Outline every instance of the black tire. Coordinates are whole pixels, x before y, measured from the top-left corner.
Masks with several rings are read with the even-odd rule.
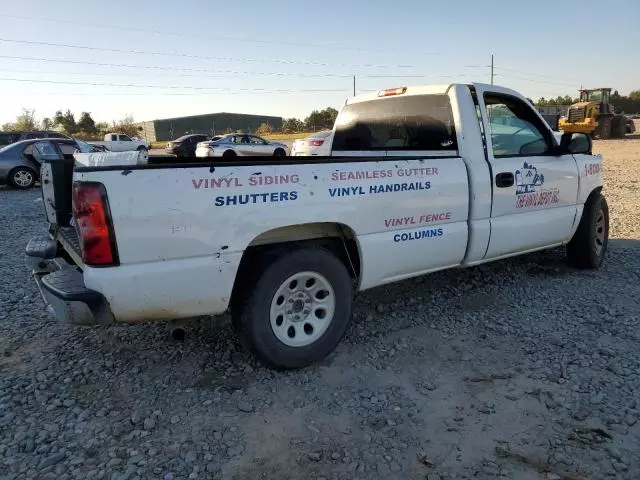
[[[147,148],[143,146],[139,146],[137,149],[137,151],[143,152],[147,152],[148,150]]]
[[[35,171],[28,167],[16,167],[9,172],[8,178],[8,182],[10,186],[16,189],[24,190],[32,188],[34,186],[37,179],[37,175]]]
[[[599,123],[597,131],[598,138],[603,140],[611,138],[613,133],[614,133],[613,128],[613,116],[609,115],[603,115],[598,118],[598,123]]]
[[[626,125],[626,118],[619,116],[613,118],[612,125],[612,138],[622,138],[625,136],[627,128]]]
[[[277,148],[274,152],[274,157],[286,157],[286,152],[285,150],[281,148]]]
[[[235,157],[237,156],[235,152],[231,150],[228,150],[224,152],[222,156],[224,158],[230,158]]]
[[[333,351],[345,333],[351,318],[353,291],[352,280],[346,267],[330,250],[318,247],[307,247],[270,256],[264,256],[259,264],[252,263],[251,271],[256,272],[256,276],[246,283],[234,300],[232,314],[234,327],[242,343],[250,348],[261,361],[273,367],[288,369],[300,368],[323,359]],[[271,324],[271,312],[272,304],[278,291],[290,277],[302,272],[310,272],[321,275],[330,285],[334,295],[334,314],[324,332],[312,343],[302,346],[291,346],[278,339]],[[306,330],[306,323],[302,329]]]
[[[608,244],[609,230],[609,213],[607,201],[603,195],[596,193],[591,196],[585,205],[579,225],[573,237],[567,246],[567,257],[570,264],[576,268],[585,269],[596,269],[600,267],[605,256]]]

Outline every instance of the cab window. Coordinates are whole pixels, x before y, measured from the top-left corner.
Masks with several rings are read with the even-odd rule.
[[[333,142],[333,151],[373,150],[400,151],[448,151],[457,155],[457,140],[452,110],[449,97],[443,94],[398,96],[344,105],[335,123],[335,134]]]
[[[512,96],[495,94],[491,93],[484,96],[485,104],[487,111],[493,154],[495,158],[520,156],[543,155],[548,153],[551,149],[552,145],[549,137],[549,133],[542,123],[543,121],[539,118],[531,107],[521,100]]]

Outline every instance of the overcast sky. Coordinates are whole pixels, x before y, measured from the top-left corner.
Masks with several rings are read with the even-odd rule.
[[[34,108],[38,117],[52,116],[57,109],[91,112],[96,121],[110,121],[131,113],[137,121],[221,111],[304,117],[312,108],[339,107],[352,92],[355,74],[357,92],[409,84],[489,81],[490,53],[495,54],[495,82],[516,89],[533,98],[572,94],[580,87],[610,86],[624,94],[640,87],[640,30],[637,26],[640,10],[639,1],[617,1],[615,9],[600,1],[539,0],[526,3],[496,0],[490,2],[417,0],[395,1],[327,0],[323,2],[247,1],[230,3],[202,0],[144,2],[138,1],[83,2],[67,0],[20,0],[0,5],[0,124],[14,119],[22,108]]]

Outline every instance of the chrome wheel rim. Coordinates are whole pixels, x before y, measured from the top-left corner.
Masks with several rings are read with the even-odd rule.
[[[594,242],[596,253],[599,257],[603,250],[604,246],[606,230],[604,210],[599,210],[596,215],[595,227]]]
[[[24,187],[30,186],[33,182],[33,175],[29,171],[23,170],[19,170],[14,174],[13,179],[14,183],[19,186]]]
[[[303,347],[314,343],[326,332],[334,317],[336,301],[334,291],[331,285],[325,277],[316,272],[306,271],[292,275],[283,282],[277,290],[271,302],[270,315],[270,321],[273,333],[284,344],[291,347]]]

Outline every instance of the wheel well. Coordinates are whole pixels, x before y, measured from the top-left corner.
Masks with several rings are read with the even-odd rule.
[[[255,238],[244,251],[235,280],[231,298],[231,303],[237,300],[242,291],[247,288],[256,277],[255,269],[278,257],[284,253],[301,248],[308,245],[320,246],[333,252],[343,263],[349,272],[354,282],[358,285],[361,274],[361,256],[358,242],[354,231],[346,225],[338,223],[309,223],[278,228],[263,233]]]
[[[604,187],[601,186],[594,188],[590,193],[585,202],[585,206],[595,195],[600,194],[603,188]]]
[[[223,156],[227,155],[230,156],[235,156],[237,155],[235,151],[231,149],[228,149],[223,152]]]

